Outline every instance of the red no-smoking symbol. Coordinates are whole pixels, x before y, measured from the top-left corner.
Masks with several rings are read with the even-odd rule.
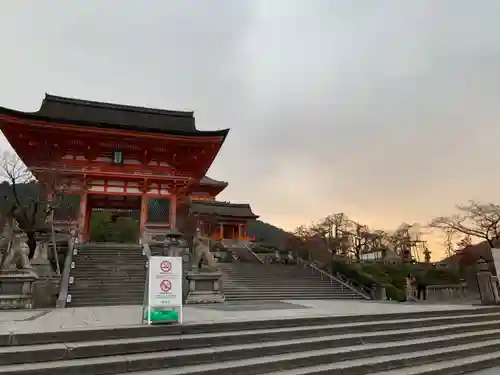
[[[160,289],[164,292],[169,292],[171,289],[172,285],[170,281],[168,280],[163,280],[160,284]]]
[[[160,264],[161,271],[164,272],[170,272],[172,268],[172,265],[170,261],[162,261]]]

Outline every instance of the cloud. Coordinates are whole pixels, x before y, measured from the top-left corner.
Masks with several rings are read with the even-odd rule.
[[[12,2],[4,6],[0,19],[0,41],[3,45],[1,105],[26,110],[36,110],[44,92],[89,99],[173,109],[194,109],[198,126],[205,129],[232,128],[230,135],[211,171],[211,176],[231,182],[222,199],[250,202],[263,219],[290,228],[335,211],[344,211],[374,226],[395,227],[400,221],[423,222],[452,209],[453,204],[472,198],[495,201],[500,178],[495,174],[496,145],[500,135],[498,98],[500,93],[500,27],[497,20],[500,4],[495,0],[476,2],[462,0],[358,1],[313,0],[237,1],[121,1],[119,7],[112,1],[65,2],[48,0],[42,3]]]

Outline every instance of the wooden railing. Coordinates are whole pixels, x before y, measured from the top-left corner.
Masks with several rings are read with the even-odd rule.
[[[356,293],[368,300],[372,299],[372,292],[370,289],[369,293],[355,285],[349,280],[345,278],[339,277],[339,275],[334,276],[322,270],[313,264],[308,262],[304,260],[297,256],[297,262],[306,268],[309,268],[313,274],[319,275],[322,280],[329,280],[332,285],[335,282],[339,283],[343,292],[346,289]]]

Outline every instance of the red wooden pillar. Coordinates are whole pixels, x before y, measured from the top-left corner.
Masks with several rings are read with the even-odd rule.
[[[170,199],[170,205],[169,220],[170,228],[176,228],[176,224],[177,206],[177,197],[176,195],[172,195]]]
[[[139,231],[140,229],[139,237],[139,241],[142,242],[142,237],[147,221],[148,209],[149,199],[145,194],[141,196],[141,200],[140,221],[140,226]]]
[[[87,235],[85,231],[86,229],[86,224],[87,218],[86,216],[87,212],[88,194],[86,188],[82,194],[81,194],[80,198],[80,202],[78,220],[78,231],[79,231],[78,235],[79,243],[84,243],[87,237]]]

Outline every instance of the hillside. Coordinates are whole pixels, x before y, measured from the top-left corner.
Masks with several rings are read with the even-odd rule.
[[[490,246],[486,240],[477,244],[471,245],[466,247],[455,254],[441,261],[443,263],[458,264],[464,267],[471,266],[475,266],[478,260],[481,258],[491,265],[493,264],[493,259],[491,251]]]
[[[247,235],[254,236],[257,242],[261,242],[278,248],[282,248],[285,247],[287,237],[291,234],[286,231],[271,224],[258,220],[248,222],[247,227]]]

